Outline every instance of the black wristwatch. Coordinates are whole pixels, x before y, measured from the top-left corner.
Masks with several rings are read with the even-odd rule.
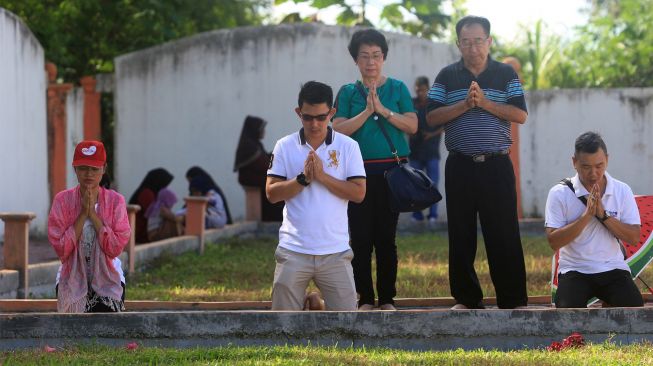
[[[598,218],[601,222],[604,222],[612,216],[608,215],[607,211],[604,210],[603,212],[603,216]]]
[[[296,179],[298,183],[305,187],[309,185],[311,183],[306,181],[306,177],[302,171],[299,175],[297,175]]]

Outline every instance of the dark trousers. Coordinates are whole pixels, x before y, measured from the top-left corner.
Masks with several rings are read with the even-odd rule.
[[[446,161],[445,172],[445,183],[447,206],[449,241],[449,276],[451,293],[457,302],[471,308],[481,308],[483,295],[474,266],[477,248],[477,214],[480,221],[482,231],[485,242],[491,278],[497,294],[497,303],[500,308],[510,308],[527,305],[527,297],[525,267],[518,223],[514,170],[508,155],[491,157],[484,162],[475,162],[464,156],[450,154]]]
[[[382,175],[368,175],[366,181],[366,196],[359,205],[350,201],[348,211],[351,245],[354,255],[352,262],[356,289],[359,295],[359,306],[365,304],[375,305],[375,296],[371,270],[371,256],[374,249],[376,253],[376,274],[379,305],[394,303],[393,299],[396,294],[396,283],[398,259],[395,240],[398,217],[398,213],[391,212],[389,204],[387,183]]]
[[[558,279],[558,288],[556,292],[555,304],[557,308],[585,308],[588,302],[591,298],[596,297],[614,307],[636,307],[643,306],[643,300],[641,295],[631,276],[630,272],[624,270],[617,269],[609,271],[593,274],[585,274],[575,271],[570,271],[564,274],[559,274]]]

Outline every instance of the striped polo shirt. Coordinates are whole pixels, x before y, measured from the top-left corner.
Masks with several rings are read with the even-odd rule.
[[[527,112],[523,89],[519,78],[511,66],[494,60],[488,57],[488,66],[477,78],[465,67],[462,59],[442,69],[437,76],[428,94],[430,100],[429,111],[445,106],[453,105],[465,99],[472,81],[476,81],[484,92],[486,98],[496,103],[513,105]],[[475,107],[445,124],[445,145],[448,151],[453,151],[469,155],[497,152],[508,149],[512,143],[509,121],[503,120],[479,107]]]

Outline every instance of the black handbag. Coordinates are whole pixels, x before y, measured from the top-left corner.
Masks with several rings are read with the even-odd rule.
[[[375,119],[389,146],[392,154],[396,161],[397,165],[385,171],[384,177],[389,187],[389,199],[390,207],[393,212],[408,212],[419,211],[429,207],[441,200],[442,196],[433,182],[422,170],[415,169],[399,158],[397,151],[382,123],[377,117]],[[357,81],[356,86],[359,91],[366,101],[367,95],[361,85]]]

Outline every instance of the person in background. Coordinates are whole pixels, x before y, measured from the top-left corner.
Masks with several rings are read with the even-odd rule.
[[[234,172],[238,171],[238,180],[241,185],[247,187],[259,187],[261,194],[261,221],[281,221],[284,201],[274,204],[270,203],[265,194],[265,189],[266,175],[270,160],[270,154],[266,152],[261,141],[265,134],[265,127],[267,122],[258,117],[252,116],[247,116],[244,122],[236,152],[234,167]]]
[[[198,197],[203,196],[209,198],[206,210],[205,221],[205,228],[210,229],[223,228],[227,223],[228,219],[222,196],[215,191],[213,187],[213,183],[209,177],[204,175],[198,175],[190,180],[189,187],[190,195]],[[187,211],[187,207],[184,207],[175,214],[180,218],[176,219],[184,222]]]
[[[106,154],[103,143],[96,141],[82,141],[76,146],[72,163],[79,184],[73,188],[60,192],[55,196],[48,219],[48,239],[61,261],[56,287],[58,312],[76,313],[87,312],[119,312],[124,310],[124,299],[125,289],[124,278],[118,257],[130,239],[131,231],[124,197],[115,191],[104,188],[99,185],[106,168]]]
[[[148,237],[149,241],[155,241],[165,239],[179,235],[177,227],[177,216],[171,211],[177,201],[177,197],[173,191],[166,187],[158,192],[156,201],[150,205],[144,215],[147,221]]]
[[[200,176],[204,176],[208,182],[210,190],[212,190],[219,195],[223,205],[226,215],[226,224],[232,225],[233,223],[226,197],[221,188],[217,185],[213,179],[205,170],[198,166],[194,166],[187,170],[185,176],[190,185],[193,178]],[[192,191],[188,193],[192,196]]]
[[[131,197],[128,203],[139,205],[141,209],[136,213],[135,234],[136,243],[146,243],[149,241],[148,234],[148,224],[145,215],[151,205],[157,200],[157,196],[160,190],[168,186],[174,178],[165,168],[156,168],[148,172],[141,183]]]
[[[354,139],[360,147],[366,174],[366,196],[362,202],[350,202],[348,210],[349,226],[351,233],[351,246],[355,254],[352,262],[357,291],[360,296],[358,305],[360,310],[372,310],[376,304],[371,262],[372,251],[376,253],[376,275],[379,310],[395,310],[394,301],[398,263],[396,236],[398,213],[391,211],[389,203],[389,188],[384,176],[385,171],[396,166],[397,162],[379,125],[383,125],[397,151],[398,158],[406,162],[410,152],[406,136],[417,132],[417,119],[408,89],[402,81],[384,76],[383,69],[388,53],[388,46],[384,35],[375,29],[365,29],[354,32],[347,48],[360,74],[360,80],[342,86],[337,96],[336,113],[333,120],[333,129]]]
[[[437,185],[439,181],[440,143],[441,137],[443,130],[441,126],[433,127],[429,126],[426,119],[427,108],[429,103],[428,92],[430,88],[428,77],[422,76],[416,79],[415,84],[415,90],[416,98],[413,98],[413,104],[417,113],[418,121],[418,129],[416,134],[410,136],[409,142],[410,150],[409,161],[410,165],[417,169],[424,170],[429,178]],[[430,224],[435,223],[437,216],[437,204],[433,204],[429,209],[429,213],[427,218]],[[424,217],[422,211],[417,211],[413,213],[412,218],[417,221],[423,221]]]

